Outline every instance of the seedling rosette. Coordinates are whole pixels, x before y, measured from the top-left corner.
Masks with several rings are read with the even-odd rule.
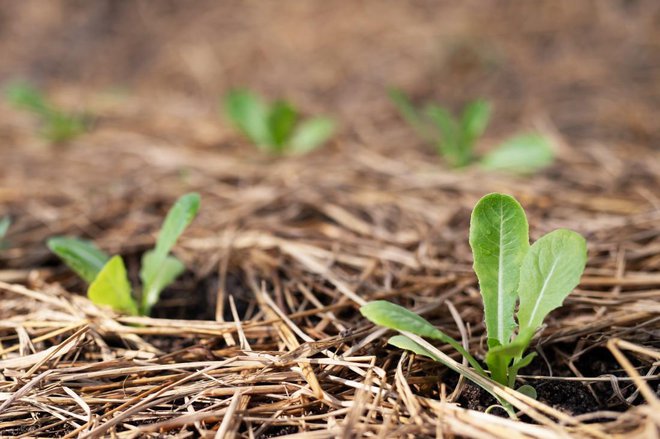
[[[474,266],[483,299],[488,351],[485,357],[487,373],[479,362],[455,340],[418,315],[398,305],[385,301],[375,301],[362,306],[360,311],[367,318],[378,325],[447,343],[459,352],[479,374],[507,387],[515,388],[517,372],[533,360],[535,353],[526,353],[534,335],[550,312],[559,307],[579,282],[587,260],[586,241],[578,233],[564,229],[555,230],[542,237],[530,246],[527,220],[522,206],[511,196],[495,193],[484,196],[477,204],[472,212],[469,239],[474,259]],[[404,335],[396,335],[389,340],[390,344],[436,360],[442,361],[426,349]],[[516,389],[529,396],[535,397],[536,392],[531,386],[525,385]],[[501,405],[512,414],[510,405],[500,400]]]
[[[111,257],[101,250],[92,242],[75,238],[57,237],[49,239],[47,246],[89,285],[87,295],[97,305],[109,306],[118,312],[133,315],[149,315],[164,289],[176,280],[185,270],[183,263],[169,253],[180,236],[196,216],[200,205],[200,196],[194,192],[181,197],[168,212],[158,237],[155,248],[143,254],[140,275],[142,286],[141,294],[137,298],[133,293],[123,259],[119,255]]]

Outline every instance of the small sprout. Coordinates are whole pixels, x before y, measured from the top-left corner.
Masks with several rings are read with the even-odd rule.
[[[42,92],[29,84],[21,82],[11,84],[7,87],[6,94],[8,102],[17,108],[32,112],[40,118],[41,128],[41,135],[52,143],[62,143],[71,140],[88,130],[85,118],[81,115],[63,111],[57,108],[47,101]]]
[[[200,196],[195,193],[183,195],[168,212],[158,237],[155,248],[143,254],[140,276],[142,283],[141,295],[137,298],[133,295],[123,259],[118,255],[111,258],[91,242],[74,238],[55,237],[48,240],[47,246],[75,272],[90,285],[87,292],[88,296],[95,304],[109,306],[116,311],[133,315],[149,315],[153,306],[157,303],[161,292],[183,273],[185,267],[177,258],[169,253],[180,236],[196,216],[200,205]]]
[[[9,216],[6,216],[1,219],[0,220],[0,249],[1,249],[5,248],[6,242],[5,244],[4,238],[11,224],[11,220]]]
[[[528,224],[524,210],[512,196],[494,193],[485,196],[477,204],[472,212],[469,241],[473,252],[474,265],[483,298],[488,350],[485,360],[491,379],[505,386],[514,388],[518,371],[533,360],[535,353],[525,354],[532,338],[550,312],[561,306],[564,300],[578,284],[585,267],[587,258],[586,242],[580,234],[566,229],[558,229],[543,236],[530,246],[528,234]],[[373,301],[361,307],[360,312],[374,323],[392,329],[442,341],[457,350],[481,376],[487,376],[478,361],[455,340],[416,314],[398,305],[385,301]],[[389,340],[390,344],[439,361],[438,357],[404,335],[396,335]],[[530,385],[523,385],[516,390],[534,399],[537,393]],[[501,404],[511,413],[510,404],[500,400]]]
[[[426,105],[423,110],[419,110],[401,90],[391,89],[389,93],[390,98],[402,117],[425,142],[435,145],[438,154],[443,157],[450,166],[457,168],[465,167],[476,162],[488,169],[527,174],[550,165],[554,159],[554,154],[548,139],[538,134],[518,135],[509,139],[481,159],[475,155],[475,145],[487,128],[492,111],[491,104],[483,100],[477,100],[467,104],[459,118],[455,116],[447,109],[432,103]]]
[[[277,101],[271,104],[265,102],[257,95],[247,90],[234,90],[225,97],[224,104],[226,114],[234,125],[260,149],[274,155],[291,154],[302,154],[312,151],[326,142],[332,135],[335,129],[335,124],[331,119],[324,117],[315,117],[300,121],[298,111],[290,104],[284,101]]]

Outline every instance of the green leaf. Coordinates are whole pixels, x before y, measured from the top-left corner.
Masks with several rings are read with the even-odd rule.
[[[483,301],[489,347],[509,344],[515,326],[514,315],[521,264],[529,248],[527,220],[523,208],[512,196],[494,193],[485,196],[479,201],[472,212],[469,239],[474,259],[474,269],[478,277]]]
[[[459,125],[451,113],[446,109],[436,105],[431,104],[426,107],[426,113],[430,119],[434,122],[441,134],[441,138],[438,142],[438,150],[445,160],[447,160],[451,166],[462,166],[461,159],[462,154],[461,152],[462,146],[459,137]]]
[[[441,362],[441,360],[433,354],[409,338],[405,336],[401,335],[392,336],[388,341],[389,344],[401,349],[412,351],[415,354],[427,357],[435,361]]]
[[[88,289],[87,295],[95,304],[100,305],[110,306],[116,311],[126,313],[133,315],[138,315],[138,310],[136,304],[131,295],[131,287],[129,283],[125,266],[123,260],[120,256],[114,256],[105,265],[91,284]]]
[[[380,300],[367,303],[360,308],[361,314],[372,322],[381,326],[400,331],[406,331],[420,336],[439,340],[449,344],[468,360],[472,367],[480,373],[484,374],[483,368],[479,364],[463,347],[460,343],[437,328],[420,316],[405,308],[387,301]]]
[[[6,234],[10,225],[11,225],[11,220],[9,216],[6,216],[1,219],[0,220],[0,239],[4,237]]]
[[[18,108],[25,109],[42,115],[51,111],[41,91],[26,82],[19,81],[9,85],[6,90],[6,95],[8,102]]]
[[[194,192],[181,196],[167,214],[157,240],[155,248],[149,255],[144,257],[140,273],[143,289],[142,305],[143,309],[149,309],[157,301],[160,291],[158,287],[162,282],[163,276],[166,280],[175,268],[174,263],[168,261],[168,254],[179,237],[196,216],[200,206],[200,195]],[[155,301],[151,302],[154,298],[155,293]]]
[[[283,147],[290,137],[292,133],[297,120],[297,112],[291,105],[283,101],[277,101],[271,107],[268,120],[271,137],[275,146],[281,151]]]
[[[467,105],[463,112],[461,120],[461,127],[464,142],[471,144],[480,137],[482,136],[487,126],[490,119],[491,111],[492,107],[490,103],[484,100],[476,100]]]
[[[289,143],[290,152],[294,154],[301,154],[306,153],[320,146],[328,140],[332,135],[335,129],[335,124],[331,119],[323,117],[316,117],[304,121],[297,127]]]
[[[537,393],[534,387],[533,388],[532,386],[527,384],[522,386],[515,390],[535,400],[537,399]]]
[[[41,131],[42,136],[48,140],[54,143],[66,142],[76,137],[85,132],[87,128],[82,117],[74,115],[57,112],[51,112],[48,117],[45,118],[44,125]]]
[[[487,169],[499,171],[504,171],[523,174],[532,173],[539,169],[549,166],[554,160],[554,152],[550,142],[546,137],[538,134],[522,134],[509,139],[486,155],[481,160],[481,166]]]
[[[533,244],[524,259],[521,269],[519,291],[520,301],[519,310],[517,315],[521,333],[527,331],[534,332],[540,327],[545,317],[553,310],[561,305],[565,299],[578,284],[585,267],[587,258],[586,242],[580,234],[566,229],[558,229],[542,237]]]
[[[408,97],[403,91],[395,88],[390,88],[388,92],[390,99],[404,120],[425,140],[429,142],[434,142],[436,137],[422,116],[421,116]]]
[[[481,100],[477,100],[467,105],[463,112],[461,119],[461,139],[460,141],[461,147],[459,151],[459,162],[461,166],[465,166],[471,163],[474,157],[474,145],[478,138],[482,136],[489,122],[491,111],[491,106],[487,101]]]
[[[269,125],[269,110],[267,106],[258,96],[247,90],[233,90],[225,97],[225,110],[228,116],[235,125],[259,147],[272,146],[273,142]]]
[[[144,253],[142,260],[142,267],[158,267],[150,281],[143,291],[142,302],[142,314],[148,315],[151,309],[158,301],[161,292],[175,280],[179,276],[185,271],[185,267],[176,257],[169,255],[165,259],[159,266],[152,261],[155,256],[154,250]]]
[[[163,258],[168,254],[180,236],[196,216],[200,206],[201,199],[199,193],[189,193],[180,197],[168,212],[158,237],[155,249],[156,254]]]
[[[89,241],[74,238],[58,237],[54,237],[47,241],[48,248],[61,259],[75,272],[84,280],[88,283],[93,282],[110,257]]]

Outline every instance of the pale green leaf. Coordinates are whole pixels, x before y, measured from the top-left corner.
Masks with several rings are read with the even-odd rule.
[[[529,248],[527,220],[524,211],[518,202],[511,196],[494,193],[485,196],[477,204],[472,212],[469,239],[474,259],[474,269],[478,277],[484,304],[485,320],[490,347],[509,344],[515,326],[514,316],[521,263]]]
[[[153,292],[158,290],[157,285],[162,282],[163,270],[167,273],[173,268],[173,263],[167,262],[169,252],[179,237],[196,216],[200,206],[200,196],[196,193],[190,193],[180,197],[168,213],[165,219],[157,240],[155,249],[149,255],[143,259],[140,275],[143,287],[143,291]],[[144,300],[152,301],[153,293],[143,295],[143,307],[148,309],[152,305]]]
[[[6,97],[9,103],[15,106],[15,107],[27,110],[40,114],[47,114],[50,110],[42,92],[27,82],[18,81],[10,84],[6,89]]]
[[[426,108],[426,113],[429,118],[435,125],[441,134],[441,138],[437,142],[438,152],[453,166],[460,166],[461,158],[460,129],[458,123],[450,112],[444,108],[430,103]]]
[[[561,305],[565,299],[578,284],[585,267],[587,258],[586,242],[580,234],[566,229],[558,229],[542,237],[532,245],[522,264],[519,287],[520,304],[517,316],[521,332],[534,331],[540,327],[545,317],[553,310]]]
[[[51,251],[61,259],[76,273],[84,280],[88,283],[92,283],[109,259],[109,256],[97,247],[92,242],[75,238],[59,237],[55,237],[47,240],[47,245]]]
[[[392,336],[388,341],[389,344],[401,349],[408,350],[418,355],[424,356],[434,360],[440,362],[441,360],[433,354],[409,338],[405,336],[401,335]]]
[[[381,326],[400,331],[406,331],[420,336],[439,340],[449,344],[468,360],[469,363],[480,373],[484,373],[482,368],[479,364],[463,347],[459,342],[438,329],[419,315],[400,306],[387,301],[380,300],[367,303],[360,308],[361,314],[372,322]]]
[[[335,129],[335,124],[331,119],[323,117],[316,117],[304,121],[297,127],[289,143],[289,151],[294,154],[304,154],[320,146],[328,140],[332,135]]]
[[[517,389],[515,390],[535,400],[537,399],[537,393],[535,389],[535,388],[530,385],[524,384],[526,385],[521,386]]]
[[[486,155],[482,158],[481,163],[483,167],[491,170],[504,171],[523,174],[530,173],[550,165],[554,160],[554,152],[549,139],[539,134],[522,134],[509,139]]]
[[[247,90],[240,89],[231,91],[226,97],[224,103],[226,112],[228,116],[235,125],[259,147],[272,146],[273,142],[269,125],[269,108],[258,96]]]
[[[114,256],[105,265],[91,284],[88,289],[87,295],[95,304],[100,305],[110,306],[116,311],[136,315],[138,314],[137,306],[131,295],[131,288],[124,263],[120,256]]]
[[[142,260],[142,266],[154,267],[158,267],[155,272],[154,276],[150,279],[148,286],[145,284],[142,294],[142,314],[148,315],[151,309],[158,301],[161,292],[175,280],[179,276],[185,271],[185,266],[174,256],[167,256],[158,266],[152,261],[155,256],[155,251],[149,251],[144,254]]]
[[[482,136],[487,126],[490,119],[491,110],[491,106],[489,102],[482,100],[477,100],[467,105],[463,112],[461,120],[461,136],[460,163],[465,166],[472,161],[474,145],[477,139]]]
[[[11,220],[9,216],[7,216],[0,219],[0,239],[2,239],[6,234],[10,225],[11,225]]]
[[[408,97],[403,91],[392,87],[388,92],[390,99],[399,112],[403,119],[425,140],[429,142],[435,141],[435,135],[432,129],[424,118],[422,117]]]

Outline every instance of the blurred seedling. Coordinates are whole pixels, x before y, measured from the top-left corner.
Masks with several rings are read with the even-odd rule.
[[[1,219],[0,220],[0,250],[6,247],[6,243],[4,239],[5,236],[11,224],[11,220],[9,216],[6,216]]]
[[[56,237],[49,239],[47,244],[50,250],[66,263],[70,268],[89,284],[87,295],[97,305],[109,306],[118,312],[134,315],[149,315],[154,305],[158,302],[161,292],[186,270],[184,264],[170,253],[176,241],[196,216],[200,205],[200,196],[196,193],[189,193],[179,198],[167,214],[157,240],[155,248],[145,253],[142,258],[140,277],[142,285],[141,293],[137,296],[133,294],[123,259],[118,255],[110,257],[90,241],[65,237]]]
[[[28,111],[36,115],[40,120],[40,133],[44,138],[53,143],[62,143],[71,140],[85,132],[87,129],[87,124],[84,116],[76,113],[67,112],[58,108],[48,101],[44,94],[40,90],[29,84],[24,82],[17,82],[9,85],[6,90],[6,98],[9,103],[17,108]]]
[[[533,337],[551,311],[559,307],[580,281],[587,259],[586,241],[581,235],[571,230],[561,229],[550,232],[530,245],[527,220],[524,210],[514,198],[507,195],[494,193],[485,196],[476,205],[471,216],[469,242],[473,252],[474,266],[483,300],[488,351],[484,359],[489,375],[477,360],[457,341],[417,314],[391,302],[380,300],[367,303],[359,309],[363,315],[374,323],[401,332],[389,340],[390,344],[440,362],[460,373],[465,373],[420,343],[414,336],[438,340],[449,345],[465,358],[477,374],[514,389],[518,371],[529,364],[537,356],[534,352],[524,355]],[[515,414],[510,404],[499,397],[487,383],[480,379],[473,380],[493,395],[513,418]],[[526,384],[515,389],[527,396],[536,398],[535,388]]]
[[[270,103],[266,102],[259,96],[249,90],[238,89],[230,92],[224,99],[224,108],[227,116],[233,124],[261,150],[274,155],[280,155],[289,154],[293,155],[307,153],[319,147],[328,141],[335,131],[335,122],[326,117],[313,117],[301,120],[298,110],[290,103],[280,100]]]
[[[549,140],[540,134],[533,133],[517,135],[506,140],[483,157],[478,157],[475,153],[475,145],[487,128],[492,111],[491,104],[483,100],[476,100],[467,104],[459,116],[455,116],[448,109],[433,103],[428,103],[421,109],[416,107],[403,91],[396,89],[390,89],[389,94],[391,100],[403,118],[424,141],[435,146],[438,153],[451,167],[460,168],[476,163],[487,169],[522,174],[532,173],[551,164],[554,159],[554,153]]]

